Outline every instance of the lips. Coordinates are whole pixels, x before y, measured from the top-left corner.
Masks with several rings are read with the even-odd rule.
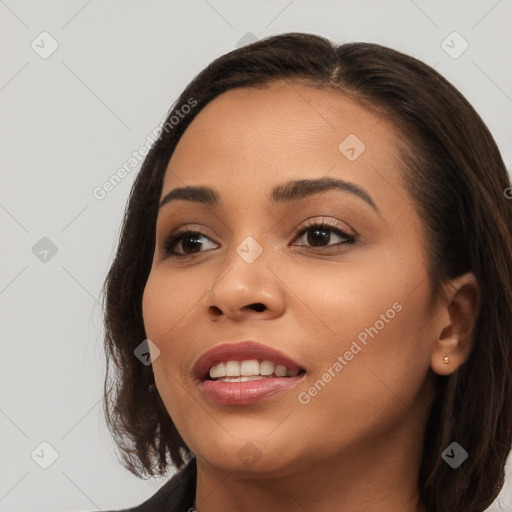
[[[196,362],[193,371],[195,376],[202,380],[209,379],[210,369],[222,363],[226,363],[230,361],[246,361],[251,360],[268,361],[274,364],[275,367],[281,366],[286,368],[291,372],[304,372],[305,370],[302,366],[280,352],[274,349],[256,342],[248,340],[237,343],[225,343],[217,346],[209,350],[200,356]]]

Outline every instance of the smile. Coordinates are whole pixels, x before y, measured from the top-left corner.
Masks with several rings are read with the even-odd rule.
[[[227,405],[246,405],[257,402],[277,393],[285,391],[296,385],[304,376],[307,371],[297,363],[278,351],[272,348],[253,341],[245,341],[238,343],[227,343],[216,346],[199,357],[194,366],[194,374],[200,379],[199,387],[207,399],[214,402]]]

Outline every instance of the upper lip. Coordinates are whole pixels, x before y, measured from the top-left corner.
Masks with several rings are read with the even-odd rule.
[[[263,344],[250,340],[246,340],[233,343],[227,342],[219,344],[203,353],[197,360],[194,365],[193,370],[194,375],[203,380],[208,377],[210,369],[221,362],[232,361],[240,361],[254,359],[271,361],[276,365],[282,365],[289,369],[305,370],[302,366],[279,351]]]

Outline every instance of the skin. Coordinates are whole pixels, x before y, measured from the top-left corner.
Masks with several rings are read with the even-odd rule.
[[[446,283],[443,294],[432,304],[426,265],[426,237],[423,224],[400,179],[396,129],[388,122],[340,92],[309,87],[296,82],[280,81],[264,88],[230,90],[208,104],[185,131],[167,167],[161,198],[177,186],[206,185],[216,189],[222,199],[218,208],[182,200],[162,206],[158,217],[155,255],[142,302],[146,334],[161,351],[152,364],[157,388],[182,437],[198,460],[196,508],[199,512],[234,510],[255,511],[419,511],[417,482],[426,423],[435,391],[435,373],[446,375],[456,370],[467,358],[471,349],[471,334],[479,304],[479,290],[472,273]],[[204,397],[191,370],[200,353],[223,342],[253,339],[283,352],[307,369],[306,377],[293,388],[248,406],[217,405]],[[271,188],[290,180],[326,177],[342,178],[365,189],[378,208],[378,212],[360,198],[346,191],[328,190],[293,202],[271,205],[265,201]],[[299,403],[298,394],[307,392],[349,348],[360,333],[371,326],[397,302],[403,307],[362,348],[307,404]],[[201,251],[193,253],[184,241],[176,250],[189,256],[180,259],[163,256],[164,239],[179,226],[203,230]],[[312,230],[297,237],[307,220],[330,221],[357,237],[357,245],[342,245],[346,239],[330,230],[316,248]],[[356,134],[366,147],[356,160],[350,162],[337,146],[350,134]],[[250,235],[264,250],[254,262],[248,264],[235,250]],[[242,448],[261,457],[248,465],[237,454]],[[264,311],[246,307],[253,303],[265,304]]]

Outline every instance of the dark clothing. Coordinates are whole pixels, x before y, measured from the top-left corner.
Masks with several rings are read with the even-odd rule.
[[[186,465],[167,482],[151,497],[140,505],[131,508],[111,512],[192,512],[194,509],[193,504],[194,504],[196,488],[196,459],[193,457]]]

